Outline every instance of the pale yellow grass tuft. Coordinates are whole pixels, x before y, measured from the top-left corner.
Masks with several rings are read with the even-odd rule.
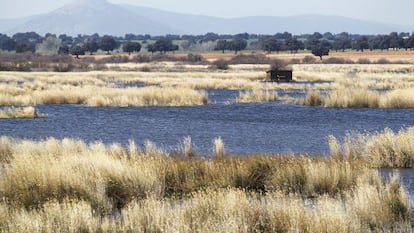
[[[367,90],[357,89],[353,89],[341,89],[332,91],[326,98],[323,102],[325,107],[349,108],[378,108],[380,100],[379,95],[377,92]]]
[[[396,133],[389,129],[385,129],[384,131],[376,133],[369,133],[363,134],[354,132],[347,135],[342,144],[333,136],[330,137],[329,143],[332,156],[350,159],[360,158],[368,160],[370,165],[373,167],[385,167],[394,168],[398,167],[405,168],[410,168],[414,167],[414,128],[409,128],[407,129],[403,129]]]
[[[221,158],[225,156],[225,146],[224,142],[221,137],[218,137],[213,140],[214,149],[213,147],[214,153],[214,155],[213,156],[217,158]]]
[[[382,93],[376,91],[361,89],[345,88],[347,89],[342,89],[332,90],[328,95],[323,95],[318,91],[309,91],[307,95],[304,99],[300,99],[296,101],[297,104],[313,106],[319,106],[339,108],[378,108],[401,109],[410,109],[414,108],[414,89],[400,89]]]
[[[182,106],[205,105],[208,101],[207,93],[185,88],[170,88],[148,87],[143,88],[109,89],[103,89],[91,96],[85,101],[87,105],[94,107],[103,107],[114,106],[118,107],[145,106]]]
[[[278,101],[279,99],[278,93],[274,91],[262,90],[258,90],[256,89],[251,91],[241,92],[240,91],[239,96],[236,100],[236,102],[241,103],[256,103],[265,102]]]
[[[37,112],[35,108],[31,106],[27,107],[25,107],[19,108],[13,107],[5,108],[0,110],[0,119],[19,118],[35,118],[44,117],[48,116],[46,114],[42,114],[38,112]]]

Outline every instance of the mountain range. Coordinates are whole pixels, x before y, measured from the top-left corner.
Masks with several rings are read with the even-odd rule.
[[[157,35],[174,34],[204,34],[208,32],[213,32],[221,34],[253,33],[260,34],[273,34],[286,31],[295,34],[301,34],[317,32],[329,32],[336,33],[345,32],[361,34],[387,34],[394,31],[412,31],[414,27],[386,24],[337,16],[318,15],[278,16],[255,16],[235,18],[223,18],[170,12],[141,6],[109,3],[105,0],[76,0],[64,6],[49,13],[16,19],[0,19],[0,32],[10,35],[19,32],[28,32],[33,31],[43,35],[47,33],[72,35],[97,33],[103,35],[123,36],[128,33]]]

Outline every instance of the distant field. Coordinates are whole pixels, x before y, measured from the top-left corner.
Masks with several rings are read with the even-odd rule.
[[[325,59],[334,57],[338,58],[349,59],[356,63],[360,59],[368,59],[372,62],[375,62],[381,59],[386,59],[392,62],[397,62],[401,61],[407,63],[414,63],[414,51],[407,50],[391,51],[382,51],[378,50],[372,51],[367,50],[363,52],[351,51],[339,52],[331,51],[329,56],[324,56]],[[274,52],[270,54],[260,51],[254,51],[245,50],[236,54],[240,54],[249,55],[247,54],[265,55],[270,58],[276,58],[289,60],[294,59],[298,59],[302,60],[305,56],[310,56],[314,57],[310,51],[300,51],[297,53],[293,53],[286,51],[280,52],[278,53]],[[227,51],[223,54],[221,51],[207,52],[181,52],[173,54],[167,54],[179,58],[186,57],[188,53],[193,53],[202,55],[205,59],[209,60],[224,59],[230,59],[236,55],[233,51]],[[114,53],[110,55],[103,54],[93,55],[86,55],[82,57],[93,57],[97,59],[104,58],[109,56],[118,55],[129,56],[125,53]],[[148,55],[151,53],[137,53],[140,54],[144,54]],[[138,54],[131,54],[131,57]]]

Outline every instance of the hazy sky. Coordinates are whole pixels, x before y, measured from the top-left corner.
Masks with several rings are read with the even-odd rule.
[[[199,14],[224,17],[254,16],[258,15],[277,16],[308,14],[340,15],[360,19],[364,19],[373,21],[404,25],[414,25],[414,0],[307,0],[255,0],[251,1],[229,0],[204,0],[202,1],[190,0],[108,0],[113,3],[126,3],[150,7],[177,12]],[[11,18],[49,12],[62,6],[73,0],[0,0],[0,18]]]

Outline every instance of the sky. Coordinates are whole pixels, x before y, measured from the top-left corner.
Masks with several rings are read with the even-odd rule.
[[[391,24],[404,25],[414,25],[414,0],[343,0],[339,1],[335,0],[257,0],[251,1],[229,0],[207,0],[201,1],[189,0],[107,0],[113,3],[124,3],[150,7],[165,10],[182,13],[188,13],[222,17],[263,16],[286,16],[293,15],[314,14],[335,15],[348,17]],[[0,0],[0,18],[14,18],[49,12],[62,6],[73,0]]]

